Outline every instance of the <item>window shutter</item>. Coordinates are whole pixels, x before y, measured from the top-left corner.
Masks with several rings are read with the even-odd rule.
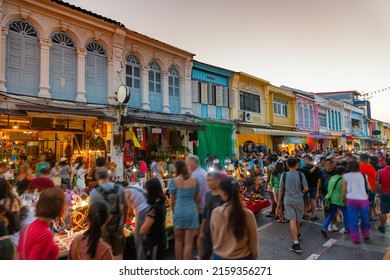
[[[192,102],[195,103],[200,103],[199,96],[199,82],[197,81],[193,81],[191,82],[192,84]]]
[[[224,105],[223,94],[223,87],[221,86],[216,86],[216,106],[222,106]]]
[[[229,98],[228,102],[229,104],[229,108],[234,108],[235,106],[235,102],[234,91],[231,89],[227,88]]]
[[[201,103],[204,104],[208,104],[208,84],[204,83],[201,83]]]
[[[207,90],[208,100],[208,104],[213,104],[213,88],[212,84],[207,84]]]
[[[228,107],[229,107],[229,92],[227,87],[223,87],[223,105],[221,106]]]

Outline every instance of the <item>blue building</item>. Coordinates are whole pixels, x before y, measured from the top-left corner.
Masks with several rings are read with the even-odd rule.
[[[233,151],[233,143],[232,139],[233,127],[230,115],[230,110],[233,104],[232,92],[230,88],[230,79],[235,72],[214,66],[196,61],[194,61],[192,71],[192,104],[193,114],[202,120],[201,124],[205,126],[206,130],[198,133],[199,146],[194,148],[196,153],[200,158],[202,165],[208,153],[218,157],[222,163],[226,154],[231,155]]]

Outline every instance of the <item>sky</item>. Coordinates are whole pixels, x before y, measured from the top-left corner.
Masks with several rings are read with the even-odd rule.
[[[368,92],[390,87],[390,21],[388,15],[390,8],[390,1],[385,0],[198,0],[65,0],[65,1],[123,23],[128,28],[196,54],[195,60],[236,71],[242,71],[269,81],[276,86],[284,85],[310,92],[353,90]],[[371,99],[372,118],[390,122],[390,114],[387,107],[390,103],[390,91],[382,92]]]

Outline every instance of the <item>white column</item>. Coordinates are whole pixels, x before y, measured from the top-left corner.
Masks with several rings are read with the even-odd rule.
[[[149,91],[149,68],[147,65],[143,65],[142,68],[142,109],[150,111]]]
[[[169,72],[167,71],[163,71],[165,72],[162,72],[163,79],[162,80],[162,94],[163,112],[166,113],[170,113],[169,94]]]
[[[6,62],[5,64],[6,58],[6,39],[8,32],[8,28],[4,27],[1,29],[0,30],[1,32],[0,37],[1,35],[0,50],[0,61],[4,62],[0,64],[0,91],[2,91],[6,92],[7,90],[5,86],[6,81],[5,76]]]
[[[186,88],[186,78],[184,77],[180,77],[180,114],[185,114],[187,111],[187,105]],[[192,104],[192,100],[191,98],[191,102]]]
[[[115,93],[117,89],[115,91],[113,84],[113,58],[112,56],[108,56],[107,59],[107,96],[108,104],[112,104],[110,105],[116,104],[116,97]]]
[[[75,101],[78,102],[86,103],[87,102],[86,95],[86,90],[85,85],[86,81],[85,77],[86,59],[87,52],[85,48],[77,48],[77,84],[76,97]]]
[[[50,77],[50,48],[52,44],[50,40],[49,39],[41,38],[40,41],[40,81],[38,97],[49,98],[51,98],[49,81]]]

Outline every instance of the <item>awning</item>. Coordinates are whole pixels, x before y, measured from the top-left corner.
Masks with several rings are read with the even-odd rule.
[[[148,125],[160,127],[177,127],[184,128],[188,130],[201,131],[205,130],[205,127],[196,123],[196,119],[189,115],[179,115],[161,114],[157,114],[151,113],[144,112],[140,113],[129,114],[125,116],[122,116],[121,122],[122,124],[141,125]]]
[[[107,116],[103,111],[96,109],[91,109],[87,107],[82,108],[78,108],[72,107],[70,107],[75,105],[70,105],[67,108],[68,105],[64,105],[64,107],[45,106],[35,105],[22,105],[16,104],[17,108],[24,111],[29,112],[49,113],[52,114],[62,114],[82,116],[95,117],[102,120],[111,122],[115,122],[116,120],[117,119]]]
[[[293,131],[280,130],[268,129],[253,128],[247,127],[240,127],[240,133],[243,134],[263,134],[275,136],[291,136],[306,137],[308,133]]]
[[[307,137],[315,139],[330,139],[328,140],[335,138],[330,136],[324,135],[312,134],[308,134],[310,135],[307,135]]]
[[[0,108],[0,115],[4,115],[19,116],[27,116],[27,112],[23,110],[16,110],[10,109]]]

